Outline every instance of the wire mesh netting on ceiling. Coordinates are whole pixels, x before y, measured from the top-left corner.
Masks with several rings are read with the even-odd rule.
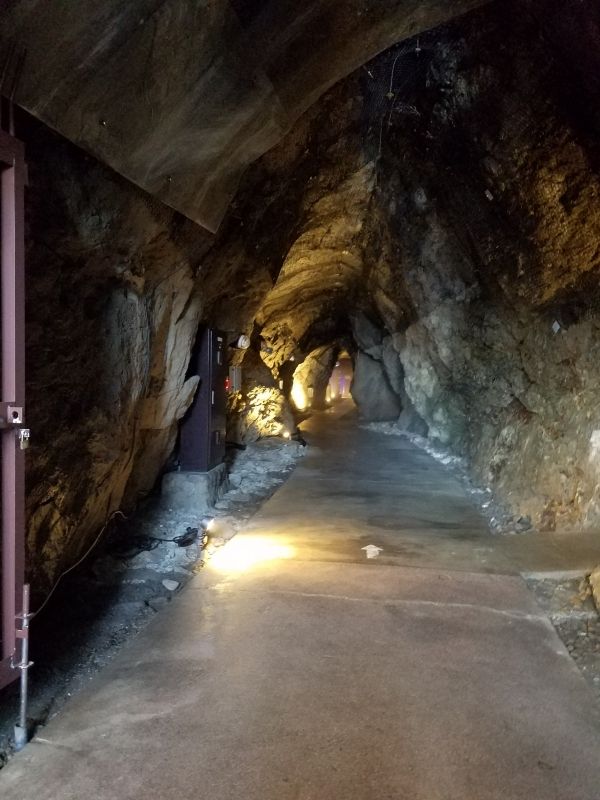
[[[394,123],[405,118],[415,120],[420,117],[419,104],[419,95],[425,87],[432,50],[427,38],[414,39],[392,48],[362,68],[362,83],[364,102],[364,121],[365,147],[369,155],[374,158],[381,156],[385,135]]]

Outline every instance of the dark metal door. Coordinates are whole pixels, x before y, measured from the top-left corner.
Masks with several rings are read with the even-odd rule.
[[[198,347],[192,358],[192,372],[200,376],[199,388],[193,405],[181,424],[179,458],[181,470],[203,472],[208,471],[222,462],[225,455],[226,406],[227,401],[226,384],[228,373],[226,359],[225,336],[220,332],[206,328],[201,334]]]
[[[1,460],[1,511],[2,541],[0,567],[1,583],[0,688],[20,676],[19,670],[12,667],[18,636],[18,617],[21,613],[24,566],[24,453],[21,447],[25,420],[24,277],[23,187],[25,169],[23,144],[0,129],[1,249],[1,334],[2,340],[0,414]]]

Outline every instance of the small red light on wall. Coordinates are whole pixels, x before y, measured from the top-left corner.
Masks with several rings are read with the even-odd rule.
[[[225,388],[226,392],[230,392],[231,390],[231,381],[230,377],[226,377],[225,380]]]

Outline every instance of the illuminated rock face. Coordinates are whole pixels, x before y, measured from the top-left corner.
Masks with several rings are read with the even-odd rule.
[[[295,370],[293,376],[292,399],[296,408],[301,411],[311,407],[317,409],[324,409],[327,405],[327,387],[337,358],[339,347],[331,346],[324,346],[314,349]]]
[[[282,436],[288,439],[295,429],[294,420],[284,396],[277,388],[258,385],[250,389],[244,394],[240,393],[231,398],[230,409],[230,416],[232,420],[230,427],[232,441],[245,444],[270,436]]]
[[[376,342],[366,342],[354,331],[354,357],[373,361],[378,375],[367,385],[392,387],[406,426],[437,439],[467,458],[478,480],[493,487],[517,514],[529,515],[541,529],[592,527],[600,522],[600,492],[597,479],[599,420],[596,399],[600,384],[596,334],[600,320],[597,285],[600,262],[600,193],[596,169],[600,123],[596,111],[600,94],[593,53],[600,38],[600,16],[595,9],[568,7],[568,23],[557,5],[531,2],[519,7],[519,19],[492,7],[421,39],[420,46],[390,51],[323,101],[313,128],[307,121],[303,141],[315,167],[312,190],[299,155],[285,165],[292,152],[304,152],[295,138],[263,161],[281,198],[291,197],[296,214],[270,272],[273,283],[255,316],[272,345],[268,361],[274,366],[299,344],[305,352],[349,332],[350,318],[365,310],[381,332]],[[343,281],[339,296],[325,264],[338,260]],[[318,200],[326,196],[331,215],[320,225]],[[365,416],[378,416],[366,390],[361,398]],[[587,43],[586,59],[575,58],[579,38]],[[339,258],[346,241],[352,265]],[[357,182],[362,170],[369,170],[369,181]],[[348,196],[349,165],[355,178]],[[395,70],[394,90],[386,97]]]
[[[294,425],[279,385],[279,371],[293,353],[298,358],[342,344],[357,362],[376,364],[376,383],[368,382],[360,403],[365,417],[380,414],[369,407],[369,386],[385,385],[389,408],[409,429],[428,434],[467,458],[475,475],[541,528],[576,528],[600,523],[599,345],[600,193],[597,177],[600,98],[595,43],[600,40],[600,14],[589,5],[529,2],[494,4],[422,37],[382,55],[333,88],[305,112],[282,141],[249,169],[230,211],[215,237],[35,125],[19,123],[28,148],[30,183],[28,194],[29,420],[33,433],[29,459],[29,545],[33,568],[50,577],[82,551],[112,510],[131,507],[149,490],[173,450],[178,420],[191,400],[197,378],[186,374],[190,349],[200,322],[253,337],[251,350],[232,356],[244,365],[246,383],[231,419],[232,437],[240,441]],[[356,319],[371,320],[370,340]]]
[[[294,418],[287,400],[273,375],[255,350],[251,349],[246,352],[244,361],[242,386],[241,391],[230,395],[227,434],[229,441],[244,444],[256,441],[261,438],[272,436],[290,436],[295,430]]]
[[[310,205],[303,231],[288,251],[275,285],[268,293],[257,316],[257,322],[267,343],[273,348],[273,355],[266,361],[276,365],[293,353],[294,349],[305,339],[307,333],[324,315],[324,303],[328,314],[339,315],[346,312],[345,304],[348,295],[357,292],[363,269],[361,234],[373,185],[373,165],[366,164]]]

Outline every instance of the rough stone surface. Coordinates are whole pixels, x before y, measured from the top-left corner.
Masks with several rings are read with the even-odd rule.
[[[294,353],[300,356],[342,342],[384,389],[386,415],[394,413],[410,430],[428,435],[468,461],[472,474],[537,530],[596,528],[600,522],[599,314],[600,230],[598,45],[600,25],[597,9],[585,4],[512,0],[502,7],[495,2],[433,31],[387,51],[329,91],[303,115],[280,143],[250,168],[216,237],[153,201],[119,177],[30,121],[16,121],[28,152],[28,399],[32,441],[28,464],[30,564],[42,586],[74,560],[117,507],[131,508],[155,483],[176,442],[177,423],[193,396],[198,377],[187,374],[189,355],[199,322],[252,336],[252,350],[231,355],[244,368],[244,391],[231,399],[230,438],[242,442],[281,432],[294,422],[278,383],[278,370]],[[367,342],[352,324],[355,319],[369,319],[376,329]],[[359,372],[363,411],[373,398]],[[58,93],[68,98],[74,85],[67,80]],[[18,91],[33,90],[28,71]],[[59,47],[52,48],[58,65],[64,59]],[[354,19],[348,30],[367,30]],[[337,58],[342,35],[330,53]]]
[[[363,267],[360,235],[364,222],[373,176],[372,165],[368,164],[358,168],[355,172],[315,201],[312,190],[305,199],[310,203],[305,229],[289,249],[272,290],[268,293],[256,318],[263,335],[274,352],[267,361],[276,366],[290,356],[298,346],[303,347],[311,328],[323,318],[333,320],[347,313],[346,299],[349,292],[356,291]]]
[[[354,375],[351,387],[352,396],[363,419],[375,421],[396,419],[402,410],[400,400],[390,386],[381,362],[377,361],[364,353],[360,351],[355,358]]]
[[[337,348],[333,346],[323,346],[312,351],[299,365],[293,373],[294,386],[292,392],[292,400],[296,400],[296,391],[300,390],[300,394],[313,408],[321,409],[326,407],[326,395],[328,383],[336,360]]]
[[[599,613],[600,611],[600,566],[594,569],[589,576],[589,584],[594,602]]]
[[[374,302],[390,333],[403,333],[396,343],[404,373],[404,389],[433,437],[468,457],[477,475],[542,529],[594,526],[599,520],[595,399],[598,388],[596,293],[582,294],[599,269],[600,217],[598,180],[589,165],[595,151],[590,138],[594,126],[585,127],[557,89],[558,74],[535,22],[525,16],[518,25],[507,25],[492,10],[473,16],[458,35],[433,41],[419,76],[402,99],[415,107],[418,118],[392,114],[378,175],[380,190],[375,206],[386,232],[371,226],[372,282],[378,289]],[[506,60],[494,43],[501,37],[512,54],[510,73],[519,76],[518,84],[506,89]],[[386,246],[391,235],[397,243],[393,258]],[[568,81],[568,68],[559,83]]]
[[[161,484],[161,493],[165,504],[183,510],[194,512],[200,515],[204,513],[216,503],[227,489],[227,470],[225,464],[221,464],[207,472],[174,471],[164,475]]]
[[[263,162],[259,184],[270,208],[263,220],[286,219],[285,204],[290,202],[297,224],[281,222],[269,269],[272,285],[262,302],[255,296],[256,320],[270,344],[269,366],[276,366],[307,341],[320,346],[349,333],[350,318],[368,317],[381,331],[367,346],[356,330],[354,346],[383,363],[387,382],[398,396],[407,426],[440,442],[467,459],[478,482],[490,487],[522,517],[541,530],[589,528],[600,522],[600,497],[596,471],[600,438],[595,399],[599,388],[597,273],[600,269],[600,192],[595,165],[599,162],[595,46],[600,28],[596,9],[572,5],[562,16],[556,3],[531,2],[501,10],[496,3],[419,39],[384,54],[327,96],[312,117]],[[248,250],[261,226],[254,215],[250,233],[236,234]],[[237,213],[257,214],[242,192]],[[584,60],[574,58],[580,37],[589,47]]]
[[[229,241],[258,275],[247,292],[271,349],[266,363],[275,367],[308,341],[320,346],[349,333],[349,317],[380,320],[380,334],[365,347],[384,364],[387,381],[397,394],[407,428],[429,435],[468,459],[477,481],[490,487],[521,516],[540,529],[593,527],[600,517],[596,464],[600,426],[595,415],[598,375],[596,291],[600,234],[599,190],[593,167],[598,158],[592,55],[580,64],[571,58],[578,30],[591,47],[597,25],[596,12],[570,7],[568,24],[544,18],[541,3],[531,2],[517,23],[494,5],[420,39],[420,54],[414,42],[385,54],[332,93],[278,150],[267,156],[254,176],[268,210],[262,216],[242,192],[236,213],[251,215],[250,231],[231,230]],[[263,225],[278,220],[275,248],[263,246]],[[266,253],[270,280],[261,269]]]
[[[27,327],[28,423],[33,433],[27,457],[28,501],[28,561],[36,589],[41,592],[58,572],[71,564],[112,512],[121,507],[128,511],[152,488],[176,441],[177,423],[192,400],[198,376],[186,377],[190,353],[204,306],[196,284],[197,261],[208,246],[208,235],[186,220],[153,203],[138,190],[30,120],[21,119],[18,131],[26,141],[30,178],[26,201],[27,227]]]
[[[81,0],[76,16],[58,0],[7,3],[0,17],[0,48],[6,55],[2,76],[3,95],[14,96],[20,105],[150,193],[213,231],[219,225],[245,167],[275,144],[309,106],[333,84],[394,43],[480,5],[485,0],[400,0],[366,5],[360,0],[333,0],[312,2],[307,10],[296,4],[269,0],[259,5],[242,0],[218,0],[209,4],[188,0],[133,0],[127,4],[114,0],[101,3]]]
[[[229,401],[229,411],[228,436],[230,440],[239,444],[247,444],[269,436],[279,436],[292,433],[295,428],[294,418],[288,403],[282,392],[278,388],[261,385],[257,385],[245,392],[231,394]]]
[[[382,360],[383,356],[383,333],[380,326],[375,323],[367,316],[363,313],[352,315],[351,319],[353,339],[357,347],[369,356],[377,360]]]
[[[600,698],[600,620],[597,609],[589,595],[589,584],[579,578],[565,579],[547,578],[528,580],[528,585],[535,593],[538,602],[550,618],[568,651],[597,697]]]

